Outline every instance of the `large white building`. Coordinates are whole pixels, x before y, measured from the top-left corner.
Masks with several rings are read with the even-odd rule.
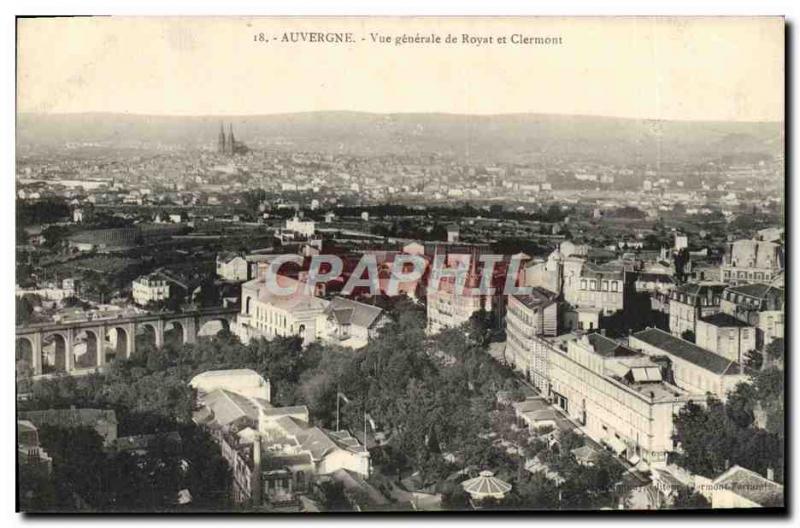
[[[650,465],[665,465],[667,453],[672,450],[673,417],[686,402],[696,396],[664,380],[665,365],[599,334],[594,333],[581,336],[571,335],[569,339],[552,340],[548,351],[549,397],[554,404],[581,425],[583,430],[593,439],[605,445],[635,464],[641,460]]]
[[[236,333],[243,342],[247,342],[251,339],[261,337],[268,339],[296,336],[302,338],[304,346],[317,340],[322,331],[321,323],[324,321],[323,314],[329,302],[305,291],[305,283],[284,276],[276,275],[279,287],[294,289],[292,294],[277,294],[270,291],[263,276],[242,284],[241,303],[241,313],[237,316]]]

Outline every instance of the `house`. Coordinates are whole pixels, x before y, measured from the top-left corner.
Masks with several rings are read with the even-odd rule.
[[[755,472],[737,465],[734,465],[713,480],[701,477],[696,477],[695,488],[709,500],[712,508],[743,508],[780,507],[784,506],[784,487],[780,484]]]
[[[322,316],[325,320],[318,325],[321,330],[325,340],[350,348],[359,348],[366,346],[367,342],[377,337],[378,331],[389,321],[381,308],[342,297],[334,297],[324,310]]]
[[[600,311],[607,316],[619,311],[624,311],[626,302],[633,290],[634,274],[628,274],[620,263],[614,262],[603,264],[596,264],[577,257],[570,257],[563,260],[563,277],[562,281],[565,300],[576,308],[589,308]]]
[[[216,270],[217,276],[225,280],[235,282],[244,282],[250,278],[250,268],[246,258],[240,255],[230,255],[218,254],[216,258]]]
[[[517,421],[527,427],[531,433],[547,428],[555,429],[557,426],[555,411],[540,398],[533,398],[518,402],[514,402],[512,406],[514,410]]]
[[[688,283],[674,289],[669,296],[669,331],[676,336],[682,336],[687,332],[696,333],[696,323],[698,319],[712,315],[720,311],[720,301],[725,285],[720,283]]]
[[[741,364],[746,361],[748,353],[756,349],[756,329],[730,315],[721,312],[699,319],[696,324],[696,332],[695,343],[699,346]]]
[[[132,282],[132,296],[135,303],[141,306],[144,306],[151,302],[159,302],[168,300],[170,297],[170,281],[161,273],[155,272],[148,275],[139,277]]]
[[[726,288],[722,295],[720,306],[721,311],[736,318],[745,323],[756,328],[756,348],[763,349],[776,339],[784,337],[785,316],[784,312],[785,300],[785,292],[783,288],[764,283],[753,283],[737,286],[733,286]]]
[[[458,224],[448,224],[446,228],[447,236],[447,243],[459,243],[460,232]]]

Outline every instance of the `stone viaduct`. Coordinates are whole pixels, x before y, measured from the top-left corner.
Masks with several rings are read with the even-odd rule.
[[[229,330],[240,308],[231,307],[176,313],[155,313],[135,316],[21,326],[16,327],[16,361],[25,360],[35,376],[53,372],[72,374],[104,366],[113,357],[128,357],[136,351],[136,334],[146,333],[158,348],[164,345],[166,332],[171,329],[178,332],[182,343],[194,343],[205,325],[216,322]],[[79,344],[86,347],[85,353],[78,360],[76,353]],[[49,349],[48,355],[44,354],[46,345]]]

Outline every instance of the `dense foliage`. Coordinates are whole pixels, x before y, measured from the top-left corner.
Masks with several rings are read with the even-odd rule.
[[[673,457],[674,461],[690,471],[713,479],[735,463],[764,475],[768,469],[774,470],[776,481],[783,482],[784,454],[784,371],[774,366],[752,374],[752,384],[740,383],[724,403],[709,395],[706,406],[690,403],[680,411],[675,421],[674,439],[680,449]]]

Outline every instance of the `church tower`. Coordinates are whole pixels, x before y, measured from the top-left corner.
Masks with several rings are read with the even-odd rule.
[[[224,125],[220,122],[220,129],[218,141],[218,153],[225,154],[226,152],[226,138],[224,130]]]
[[[229,124],[228,145],[228,150],[231,155],[236,153],[235,152],[236,144],[232,128],[232,124]]]

